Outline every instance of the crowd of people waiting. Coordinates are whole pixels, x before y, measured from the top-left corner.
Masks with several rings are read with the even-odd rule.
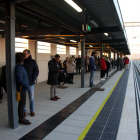
[[[37,64],[35,60],[33,60],[31,55],[30,50],[24,50],[23,53],[17,53],[16,56],[16,66],[15,70],[16,82],[16,87],[18,92],[20,92],[21,100],[19,101],[18,108],[19,123],[22,124],[26,125],[30,125],[31,123],[30,121],[26,119],[26,107],[25,109],[26,101],[26,92],[28,92],[29,99],[30,105],[30,114],[31,116],[35,116],[34,107],[34,91],[35,87],[34,85],[37,77],[39,73],[39,69]],[[74,75],[82,73],[81,72],[81,61],[80,54],[77,59],[73,56],[69,58],[67,57],[62,64],[60,57],[57,53],[54,58],[48,62],[49,73],[48,76],[47,84],[51,85],[50,88],[50,100],[56,101],[61,98],[59,98],[56,91],[57,85],[60,85],[60,82],[66,82],[70,84],[74,84],[73,80],[74,76]],[[95,71],[101,69],[101,80],[105,80],[105,75],[106,73],[106,78],[109,78],[108,72],[109,73],[110,66],[112,63],[112,67],[113,67],[117,66],[117,70],[120,68],[121,71],[124,64],[127,70],[129,67],[129,60],[126,56],[123,60],[122,56],[115,61],[113,59],[111,64],[109,58],[103,55],[101,59],[100,58],[96,56],[96,52],[92,52],[91,56],[89,57],[85,57],[85,72],[90,72],[90,77],[89,84],[90,88],[96,86],[93,84]],[[3,87],[6,92],[7,92],[6,79],[6,66],[3,66],[2,71],[2,75],[0,83],[0,102],[2,102],[3,94]]]

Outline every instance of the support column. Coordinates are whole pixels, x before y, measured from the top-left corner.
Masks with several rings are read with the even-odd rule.
[[[18,126],[18,119],[17,108],[16,93],[16,89],[15,72],[15,4],[14,2],[10,2],[5,4],[5,25],[6,37],[5,41],[6,45],[6,71],[7,89],[7,97],[8,109],[8,113],[9,127],[12,128],[17,128]]]
[[[35,59],[38,65],[38,52],[37,39],[35,42]],[[38,76],[36,79],[36,84],[38,84]]]
[[[109,54],[110,66],[110,72],[111,70],[111,60],[112,62],[111,57],[111,50],[109,50]]]
[[[119,57],[119,53],[117,53],[117,60]]]
[[[114,51],[114,61],[116,61],[116,53]]]
[[[103,54],[103,47],[101,43],[100,48],[101,46],[100,54],[100,58],[102,58]],[[101,76],[101,67],[100,69],[100,78]],[[101,65],[100,64],[100,66],[101,66]]]
[[[101,43],[101,45],[100,48],[101,46],[100,56],[102,59],[103,51],[103,47]]]
[[[84,35],[82,35],[80,36],[81,48],[81,88],[84,88],[85,86],[85,39]]]

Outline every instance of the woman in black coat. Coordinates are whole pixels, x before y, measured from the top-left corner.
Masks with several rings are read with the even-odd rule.
[[[110,61],[108,57],[107,56],[106,65],[107,65],[106,74],[107,76],[105,77],[109,78],[108,73],[109,73],[110,65]]]

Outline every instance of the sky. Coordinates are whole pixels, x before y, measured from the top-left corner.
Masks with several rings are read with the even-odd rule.
[[[123,18],[124,22],[140,22],[140,0],[118,0],[120,5],[121,11]],[[131,53],[135,54],[137,54],[135,53],[140,54],[140,26],[138,27],[127,27],[125,28],[127,33],[128,40],[131,52]]]

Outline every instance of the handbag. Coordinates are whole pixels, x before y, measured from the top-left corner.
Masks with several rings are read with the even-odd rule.
[[[21,99],[21,95],[22,85],[20,85],[20,92],[16,91],[17,101],[20,101]]]

